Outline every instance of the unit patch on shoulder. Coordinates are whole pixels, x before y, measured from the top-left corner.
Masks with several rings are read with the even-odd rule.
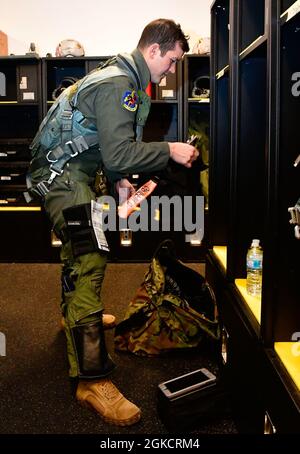
[[[126,90],[122,97],[122,107],[132,112],[136,111],[138,106],[138,98],[137,94],[135,90]]]

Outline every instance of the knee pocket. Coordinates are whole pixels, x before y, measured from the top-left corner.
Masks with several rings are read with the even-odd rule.
[[[91,217],[91,207],[90,203],[86,203],[63,209],[63,215],[65,220],[67,233],[70,239],[73,253],[74,257],[78,257],[85,254],[97,251],[99,250],[97,240],[92,226]]]
[[[67,311],[71,321],[78,321],[103,309],[100,300],[100,294],[106,266],[106,256],[103,256],[97,252],[94,252],[78,257],[73,264],[71,275],[76,276],[75,285],[75,291],[71,292],[67,297],[68,303]]]

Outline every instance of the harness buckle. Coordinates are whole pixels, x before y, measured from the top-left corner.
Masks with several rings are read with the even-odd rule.
[[[63,149],[59,146],[52,150],[49,150],[47,154],[46,153],[46,158],[48,162],[53,163],[57,162],[63,155],[64,153]],[[56,158],[55,159],[51,159],[50,156],[52,152],[53,153],[55,157],[56,154]]]
[[[289,221],[290,224],[294,225],[294,230],[296,239],[300,240],[300,198],[295,205],[295,206],[288,208],[288,212],[290,213],[291,217],[291,218]]]
[[[89,149],[89,146],[86,140],[83,136],[78,136],[73,139],[74,144],[76,147],[79,153],[81,153]]]
[[[47,158],[48,162],[55,163],[53,162],[57,162],[57,159],[54,160],[49,158],[49,157],[52,152],[52,150],[48,150],[50,151],[46,154],[46,160]]]
[[[66,118],[68,120],[72,119],[73,115],[73,111],[71,110],[66,109],[62,111],[62,118]]]
[[[300,224],[300,205],[297,204],[293,207],[288,208],[288,212],[290,213],[291,217],[290,221],[289,219],[290,224]]]
[[[50,184],[51,186],[51,184],[56,176],[61,176],[63,173],[63,169],[59,170],[59,171],[54,169],[52,165],[52,163],[49,168],[50,168],[51,172],[51,174],[47,182],[49,186]]]
[[[40,181],[36,186],[31,188],[31,191],[36,193],[41,197],[43,198],[49,192],[49,188],[47,186],[48,182],[46,181]]]
[[[66,145],[67,147],[68,145],[71,150],[72,151],[70,155],[71,157],[72,158],[77,156],[78,154],[77,148],[76,150],[74,144],[72,141],[69,141],[64,144]]]

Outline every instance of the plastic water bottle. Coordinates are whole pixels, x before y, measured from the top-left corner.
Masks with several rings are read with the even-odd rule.
[[[247,254],[247,280],[246,285],[247,293],[251,295],[257,296],[261,296],[262,282],[262,271],[263,257],[263,253],[262,249],[260,245],[260,240],[254,238],[250,247]]]

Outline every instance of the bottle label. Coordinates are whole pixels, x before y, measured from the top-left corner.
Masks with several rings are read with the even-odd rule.
[[[248,259],[247,262],[247,268],[255,269],[258,270],[262,269],[262,260],[260,259]]]

